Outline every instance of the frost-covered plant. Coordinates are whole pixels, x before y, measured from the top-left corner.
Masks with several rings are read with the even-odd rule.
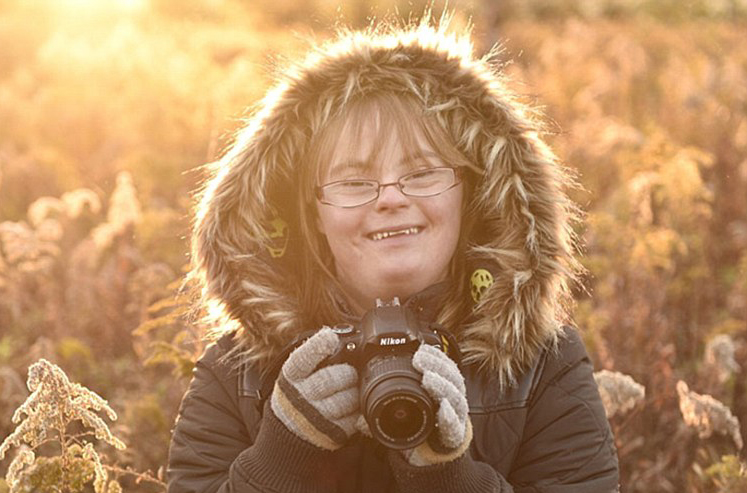
[[[113,493],[121,490],[117,482],[109,479],[106,467],[102,464],[101,457],[90,439],[90,435],[120,450],[126,448],[125,444],[113,435],[105,421],[95,413],[104,412],[111,421],[118,417],[105,400],[92,391],[76,383],[71,382],[61,368],[42,358],[29,368],[27,385],[31,393],[24,403],[16,410],[12,419],[18,426],[0,445],[0,461],[13,446],[19,449],[9,467],[6,479],[11,493],[35,491],[57,491],[63,493],[79,492],[92,481],[96,493]],[[60,456],[44,457],[36,456],[37,449],[46,443],[57,443],[60,448]],[[81,422],[89,431],[75,434],[69,430],[73,422]]]
[[[38,273],[46,274],[51,269],[55,259],[60,253],[59,247],[54,240],[50,241],[50,224],[45,222],[40,232],[37,231],[24,222],[17,222],[5,221],[0,223],[0,255],[4,256],[5,260],[0,266],[0,278],[10,279],[12,271],[29,274]]]
[[[675,387],[679,397],[679,405],[685,424],[697,430],[700,438],[708,438],[715,432],[731,437],[739,450],[743,447],[743,443],[738,420],[725,405],[709,395],[703,395],[690,391],[686,383],[680,380]]]
[[[117,176],[115,188],[109,200],[109,208],[107,214],[107,221],[97,226],[91,233],[94,243],[100,250],[104,250],[111,245],[115,237],[124,232],[128,227],[137,223],[141,220],[142,214],[141,206],[138,199],[132,176],[128,171],[120,171]]]
[[[707,343],[705,351],[705,361],[708,366],[714,369],[720,382],[727,380],[731,375],[740,370],[740,367],[735,358],[736,346],[733,339],[729,335],[721,334],[713,338]]]
[[[615,414],[625,414],[639,402],[643,400],[645,396],[645,388],[639,384],[631,377],[621,373],[604,370],[594,373],[594,378],[597,384],[602,401],[608,418],[612,418]]]

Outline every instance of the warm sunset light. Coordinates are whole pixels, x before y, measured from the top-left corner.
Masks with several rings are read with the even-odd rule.
[[[377,77],[380,66],[365,67],[353,75],[341,71],[347,93],[312,105],[288,96],[328,94],[327,79],[311,88],[293,86],[312,69],[355,51],[373,32],[384,33],[362,57],[376,58],[376,48],[437,47],[458,74],[489,82],[476,88],[460,81],[452,92],[469,91],[479,112],[458,98],[435,97],[443,81],[435,77],[412,93],[456,149],[436,167],[441,182],[466,195],[442,207],[465,214],[454,229],[474,237],[453,239],[464,256],[445,254],[434,279],[453,283],[471,302],[463,312],[502,323],[511,333],[479,335],[496,362],[510,350],[533,355],[535,341],[519,328],[555,322],[576,327],[593,367],[586,387],[562,391],[572,396],[599,391],[598,423],[610,423],[620,465],[621,492],[747,492],[747,0],[0,0],[0,493],[36,491],[165,493],[169,445],[182,399],[199,358],[217,336],[242,327],[241,343],[286,347],[290,335],[308,328],[287,314],[305,311],[296,298],[322,300],[357,320],[364,295],[299,295],[307,287],[294,276],[309,267],[297,252],[321,245],[317,260],[336,283],[343,269],[332,252],[319,201],[330,188],[308,166],[334,161],[316,151],[315,131],[332,121],[336,105],[354,101],[363,77]],[[422,204],[429,196],[392,180],[367,175],[344,180],[344,187],[362,187],[372,200],[383,190]],[[543,296],[566,294],[563,281],[527,295],[521,289],[528,284],[566,275],[577,266],[563,256],[578,239],[579,283],[568,282],[568,307],[551,307]],[[433,222],[409,220],[385,232],[378,224],[359,236],[372,242],[398,238],[403,243],[424,231]],[[509,285],[494,306],[519,306],[508,322],[480,311],[482,294],[495,283]],[[474,439],[470,453],[477,459],[498,439],[476,426],[467,433],[466,406],[461,406],[459,438]],[[210,257],[192,271],[192,228],[207,222],[201,240],[228,255]],[[378,137],[336,137],[334,150],[379,145]],[[259,395],[247,384],[239,397],[235,379],[225,386],[232,399],[259,416],[247,403]],[[250,242],[270,235],[286,240],[279,254]],[[276,210],[273,193],[296,222],[278,217],[255,219]],[[500,422],[470,396],[473,418]],[[243,273],[243,261],[267,262],[269,273]],[[464,345],[474,320],[449,328]],[[240,293],[229,300],[198,301],[213,292]],[[198,283],[207,271],[242,273],[211,278],[207,288]],[[358,246],[346,240],[355,235],[336,231],[345,253]],[[494,272],[471,264],[494,254]],[[278,322],[276,334],[243,330]],[[409,26],[399,37],[388,35],[387,25]],[[267,289],[263,278],[282,279],[281,288]],[[462,176],[463,163],[488,163]],[[274,131],[261,146],[254,137],[268,128]],[[334,32],[359,31],[333,44]],[[409,54],[385,52],[406,66]],[[346,203],[340,209],[353,214],[362,202]],[[562,182],[569,200],[546,182]],[[294,215],[308,214],[311,234]],[[287,186],[310,175],[308,188]],[[538,216],[567,220],[538,224]],[[230,164],[247,166],[238,178]],[[473,245],[472,238],[501,238]],[[372,199],[377,180],[386,186]],[[211,202],[224,193],[221,210]]]
[[[149,4],[149,0],[42,0],[36,3],[47,3],[52,8],[69,10],[74,12],[84,10],[119,10],[134,11],[143,9]]]
[[[96,19],[100,22],[103,17],[118,15],[131,15],[143,13],[147,13],[151,6],[151,0],[36,0],[27,2],[19,2],[19,7],[30,11],[34,11],[46,17],[56,17],[61,21],[67,19],[80,21],[92,21]]]

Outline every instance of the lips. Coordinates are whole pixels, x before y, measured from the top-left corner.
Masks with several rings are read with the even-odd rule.
[[[373,233],[368,234],[367,236],[374,241],[378,241],[396,236],[409,235],[413,235],[417,234],[421,232],[423,228],[419,226],[408,227],[396,228],[384,230],[377,231]]]

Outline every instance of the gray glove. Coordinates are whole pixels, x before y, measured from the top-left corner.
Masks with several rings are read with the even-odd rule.
[[[325,358],[333,354],[340,343],[338,335],[326,326],[292,352],[282,367],[271,396],[271,408],[280,421],[292,432],[304,440],[326,450],[335,450],[343,446],[354,433],[360,416],[358,375],[356,369],[348,364],[337,364],[314,370]]]
[[[472,426],[468,414],[469,410],[464,379],[456,363],[440,350],[424,343],[415,353],[412,360],[413,367],[423,374],[421,385],[435,402],[440,405],[437,412],[436,427],[427,440],[417,447],[404,452],[405,457],[411,465],[424,466],[453,461],[463,455],[468,448],[472,438]]]

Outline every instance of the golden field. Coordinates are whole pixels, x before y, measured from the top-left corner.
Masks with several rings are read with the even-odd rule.
[[[42,359],[55,363],[65,374],[38,367],[64,386],[64,374],[104,398],[119,419],[104,418],[104,428],[127,446],[123,449],[101,429],[86,439],[89,422],[70,422],[71,442],[92,443],[109,479],[100,480],[91,454],[75,448],[76,462],[55,461],[62,451],[54,439],[37,447],[37,465],[30,464],[16,491],[44,491],[61,470],[77,471],[62,491],[118,491],[113,478],[124,491],[161,492],[170,428],[193,364],[203,348],[201,323],[190,319],[185,295],[178,290],[186,267],[192,193],[203,179],[201,165],[216,159],[272,81],[274,72],[305,51],[311,39],[326,39],[338,21],[361,27],[371,15],[424,10],[420,3],[313,0],[302,2],[259,0],[0,0],[0,441],[19,426],[10,419],[29,394],[26,383],[28,367]],[[452,2],[456,27],[471,22],[478,53],[500,44],[495,60],[512,79],[513,88],[548,117],[548,140],[581,184],[570,193],[586,215],[577,232],[583,242],[582,261],[588,272],[576,293],[575,319],[597,368],[627,375],[645,388],[645,398],[626,397],[624,388],[612,391],[609,412],[620,456],[622,492],[745,492],[747,487],[744,443],[747,432],[747,1],[564,0],[474,1]],[[0,464],[0,477],[5,477],[11,460],[24,449],[13,446]],[[94,412],[107,410],[81,390]],[[0,478],[0,493],[10,487]]]

